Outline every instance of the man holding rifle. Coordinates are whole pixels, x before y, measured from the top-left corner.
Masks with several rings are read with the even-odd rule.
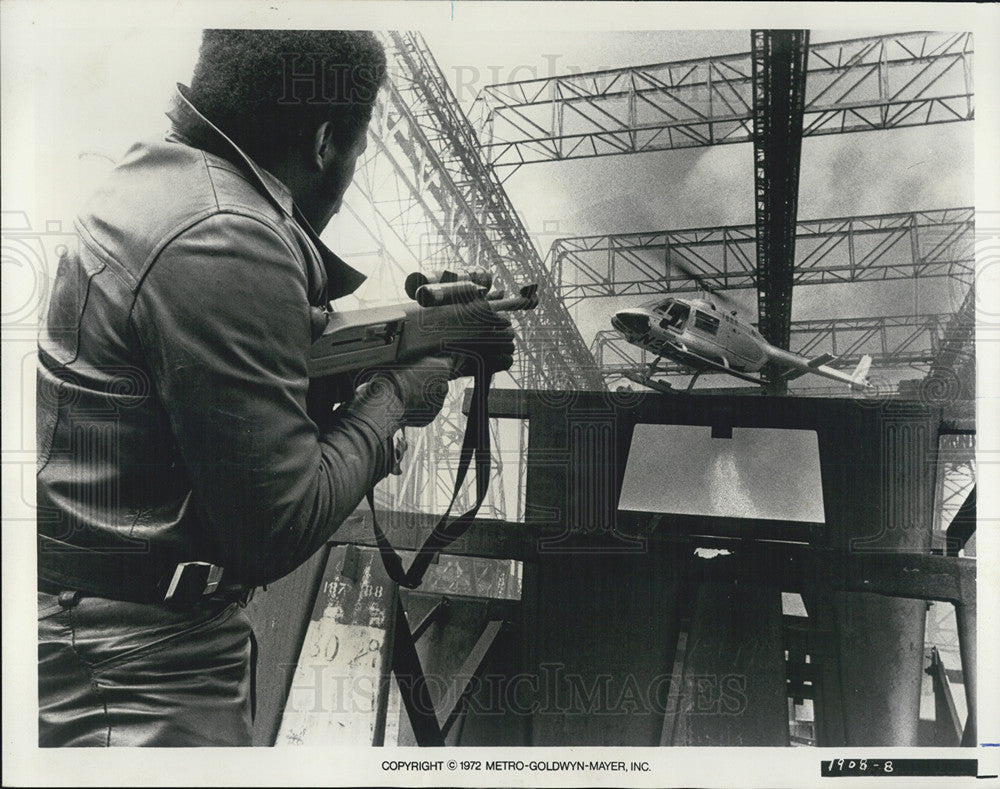
[[[372,33],[352,31],[205,31],[190,89],[179,86],[169,114],[173,126],[165,139],[134,145],[77,219],[80,251],[62,258],[39,347],[38,416],[39,745],[250,745],[250,626],[242,608],[252,589],[288,574],[316,551],[394,464],[391,440],[401,426],[429,424],[441,409],[446,381],[479,370],[487,374],[511,367],[514,341],[509,321],[487,310],[469,311],[466,354],[448,352],[385,369],[339,408],[308,398],[310,345],[320,332],[318,308],[355,290],[365,278],[325,247],[318,237],[339,207],[365,145],[373,104],[386,72],[384,51]]]

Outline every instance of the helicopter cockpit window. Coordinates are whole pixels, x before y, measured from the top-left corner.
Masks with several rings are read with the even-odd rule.
[[[665,316],[660,322],[661,328],[669,328],[681,330],[690,313],[690,306],[681,303],[673,302],[666,311]]]
[[[695,316],[695,328],[699,329],[713,335],[717,333],[720,323],[719,318],[710,315],[701,311],[696,311]]]
[[[667,299],[658,303],[653,309],[653,311],[658,314],[664,314],[667,309],[670,305],[674,303],[672,299]]]

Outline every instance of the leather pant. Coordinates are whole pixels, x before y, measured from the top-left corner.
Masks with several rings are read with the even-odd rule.
[[[39,702],[39,746],[242,746],[251,744],[251,630],[248,618],[237,603],[207,604],[184,612],[163,607],[91,597],[75,599],[38,592]]]

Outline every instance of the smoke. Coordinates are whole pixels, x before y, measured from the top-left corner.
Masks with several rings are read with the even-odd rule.
[[[972,205],[974,201],[973,124],[953,123],[932,126],[807,138],[803,142],[798,214],[801,219],[809,219],[924,210]]]
[[[743,477],[737,459],[732,451],[724,450],[714,457],[712,465],[712,473],[708,475],[710,500],[715,513],[735,517],[758,518],[765,517],[759,511],[749,491],[749,487]]]

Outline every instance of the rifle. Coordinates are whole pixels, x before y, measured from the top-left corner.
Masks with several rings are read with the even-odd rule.
[[[479,334],[484,320],[497,313],[533,309],[538,303],[537,284],[523,286],[516,296],[506,297],[502,291],[492,291],[492,276],[482,269],[457,272],[445,271],[428,276],[417,272],[406,277],[405,293],[416,303],[332,313],[316,310],[313,316],[314,337],[309,360],[311,414],[315,405],[327,406],[348,400],[369,370],[412,362],[427,356],[448,353]],[[434,556],[468,529],[487,493],[490,464],[490,437],[487,400],[490,379],[476,378],[451,504],[417,553],[408,571],[376,521],[373,491],[367,493],[376,541],[386,570],[391,579],[405,588],[417,588]],[[476,466],[476,500],[472,509],[448,523],[448,518],[474,455]]]
[[[330,403],[348,401],[367,370],[413,362],[424,357],[448,352],[467,338],[475,335],[479,320],[496,313],[535,309],[538,303],[537,283],[522,287],[516,296],[506,297],[503,291],[490,291],[493,277],[484,270],[474,269],[456,272],[446,270],[429,276],[418,272],[408,276],[405,283],[406,293],[415,303],[328,313],[317,309],[313,317],[315,338],[311,348],[309,369],[311,396]]]

